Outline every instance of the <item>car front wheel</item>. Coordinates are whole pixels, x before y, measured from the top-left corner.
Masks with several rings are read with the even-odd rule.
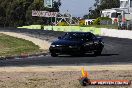
[[[57,57],[58,55],[55,53],[51,53],[52,58],[53,57]]]

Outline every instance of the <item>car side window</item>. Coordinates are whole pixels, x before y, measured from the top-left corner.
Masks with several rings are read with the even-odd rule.
[[[97,37],[93,34],[91,34],[93,40],[94,39]]]
[[[88,34],[87,37],[87,41],[94,41],[92,40],[96,37],[92,34]]]

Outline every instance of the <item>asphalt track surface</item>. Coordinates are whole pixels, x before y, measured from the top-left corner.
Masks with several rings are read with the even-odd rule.
[[[132,40],[128,39],[113,38],[109,37],[103,37],[105,44],[105,46],[101,56],[95,56],[92,54],[88,54],[83,56],[77,57],[79,56],[69,56],[65,55],[57,57],[51,57],[50,55],[41,57],[29,58],[18,59],[6,60],[0,60],[0,65],[1,67],[6,66],[33,66],[31,65],[40,66],[49,66],[56,65],[54,66],[63,65],[85,65],[102,64],[131,64],[132,62]]]

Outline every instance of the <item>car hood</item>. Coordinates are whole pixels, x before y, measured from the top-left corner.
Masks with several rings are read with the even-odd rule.
[[[61,39],[59,40],[58,40],[52,43],[52,45],[81,45],[85,42],[81,41],[77,41],[65,40]]]

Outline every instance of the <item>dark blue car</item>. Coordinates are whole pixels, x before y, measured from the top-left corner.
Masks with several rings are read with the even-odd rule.
[[[104,45],[101,37],[97,37],[93,34],[90,32],[69,32],[67,33],[66,33],[62,36],[58,37],[58,40],[53,42],[50,47],[49,50],[51,54],[51,56],[55,57],[61,54],[79,55],[82,55],[86,53],[92,53],[92,52],[96,55],[100,55],[103,49]]]

